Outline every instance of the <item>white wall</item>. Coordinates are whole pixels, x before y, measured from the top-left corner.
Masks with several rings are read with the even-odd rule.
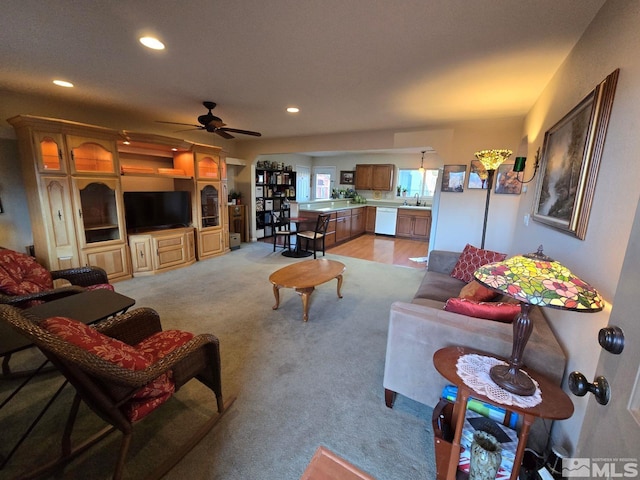
[[[528,157],[533,159],[533,153],[543,143],[544,133],[567,113],[613,70],[620,67],[620,74],[593,202],[587,234],[584,242],[533,221],[526,228],[521,221],[517,221],[511,251],[531,252],[540,244],[544,245],[546,253],[567,266],[576,274],[594,285],[609,303],[613,301],[640,191],[640,163],[637,158],[640,146],[640,62],[637,49],[640,44],[640,3],[636,0],[609,0],[604,6],[544,91],[526,118],[524,135],[528,137]],[[569,357],[568,372],[579,369],[591,381],[596,375],[595,370],[600,350],[596,339],[599,329],[607,324],[611,306],[598,314],[583,314],[546,309],[545,313],[550,320]],[[588,399],[570,395],[577,410],[569,420],[556,422],[553,434],[555,441],[564,445],[571,453],[575,451]],[[518,218],[532,211],[535,194],[535,181],[533,187],[521,199]]]

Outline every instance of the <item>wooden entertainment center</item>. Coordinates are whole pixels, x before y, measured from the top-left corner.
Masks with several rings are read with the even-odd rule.
[[[25,115],[20,115],[7,120],[16,129],[25,187],[27,191],[35,254],[39,262],[52,270],[90,265],[105,268],[111,282],[128,278],[134,275],[148,275],[191,264],[198,260],[229,252],[229,236],[227,198],[227,170],[224,152],[221,148],[158,135],[120,131],[76,122]],[[188,192],[191,212],[190,225],[135,233],[127,232],[123,192]]]

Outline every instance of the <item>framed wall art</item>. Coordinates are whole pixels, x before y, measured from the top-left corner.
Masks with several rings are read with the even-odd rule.
[[[485,168],[479,160],[475,159],[471,161],[469,174],[468,185],[468,189],[487,189],[487,176]]]
[[[456,192],[460,193],[464,191],[464,184],[466,172],[466,165],[444,165],[443,176],[441,191],[444,192]]]
[[[353,171],[340,171],[340,184],[353,185],[355,182],[355,172]]]
[[[603,147],[614,97],[619,70],[615,70],[563,118],[545,133],[540,170],[541,174],[538,179],[532,219],[580,239],[585,239]]]
[[[522,188],[522,183],[519,177],[519,173],[513,171],[513,164],[502,164],[497,168],[495,175],[495,194],[511,194],[520,195]]]

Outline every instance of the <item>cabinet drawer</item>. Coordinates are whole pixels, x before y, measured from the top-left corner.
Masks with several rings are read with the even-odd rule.
[[[336,212],[336,218],[341,218],[350,217],[352,213],[351,210],[343,210]]]
[[[184,240],[184,235],[178,236],[165,238],[161,238],[157,239],[157,245],[158,249],[163,249],[169,247],[176,247],[174,246],[182,247]]]
[[[157,256],[158,263],[157,268],[160,269],[165,268],[186,262],[185,251],[182,247],[170,249],[163,251],[158,251]]]

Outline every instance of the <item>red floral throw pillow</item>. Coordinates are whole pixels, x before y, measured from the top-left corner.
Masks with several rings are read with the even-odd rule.
[[[474,279],[473,274],[476,269],[483,265],[504,260],[506,258],[506,254],[488,250],[480,249],[468,244],[465,247],[452,271],[451,276],[468,283]]]
[[[152,359],[137,349],[123,342],[105,335],[79,321],[63,317],[52,317],[41,322],[40,326],[51,333],[108,361],[131,370],[143,370],[152,363]]]
[[[490,301],[494,299],[499,293],[493,290],[486,287],[475,280],[473,280],[467,284],[462,288],[460,292],[459,297],[480,302]]]
[[[486,302],[481,302],[460,298],[451,298],[445,303],[444,310],[477,318],[499,321],[505,323],[511,323],[520,312],[520,305],[516,303]]]

